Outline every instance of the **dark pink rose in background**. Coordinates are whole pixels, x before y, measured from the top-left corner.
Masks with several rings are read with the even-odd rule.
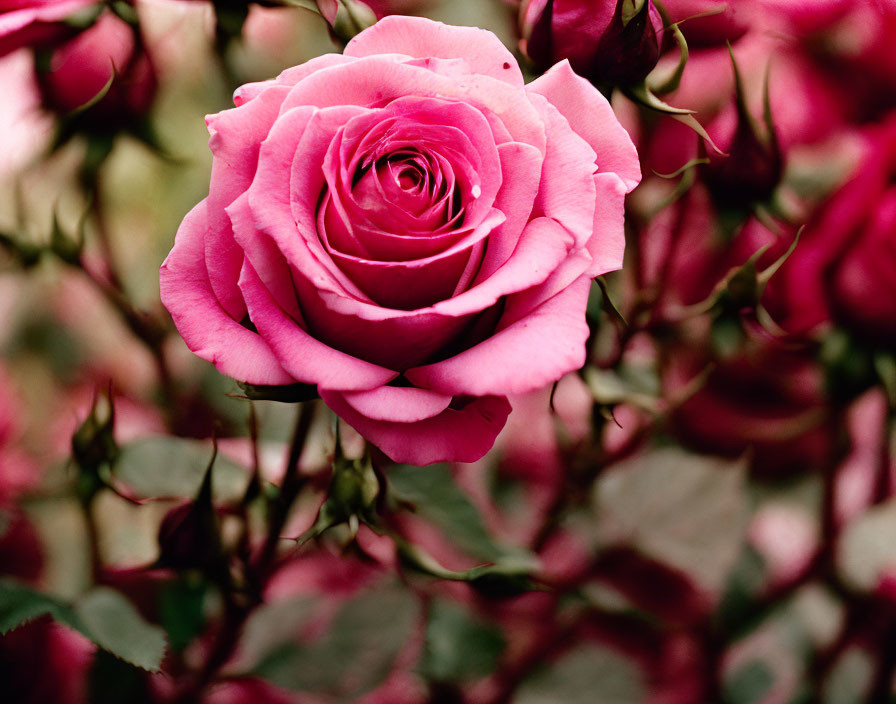
[[[896,216],[896,114],[887,123],[871,132],[868,151],[845,185],[829,199],[807,228],[805,253],[801,253],[784,273],[785,278],[812,272],[812,263],[821,265],[821,288],[826,294],[832,315],[837,324],[872,343],[896,350]]]
[[[896,5],[890,0],[822,0],[811,2],[764,0],[765,5],[757,16],[762,19],[765,30],[771,33],[783,33],[792,38],[842,93],[843,106],[856,122],[876,121],[885,112],[896,106],[896,54],[893,50],[892,39],[896,30]]]
[[[896,171],[896,114],[884,124],[867,130],[863,156],[841,188],[823,202],[807,223],[798,247],[770,281],[764,302],[777,323],[791,333],[814,334],[821,332],[833,322],[870,344],[890,348],[896,347],[896,284],[892,275],[896,268],[896,188],[892,185]]]
[[[734,42],[746,33],[751,25],[752,15],[755,11],[755,0],[664,0],[663,5],[668,14],[671,23],[681,23],[680,28],[687,40],[689,48],[704,46],[724,46],[725,42]]]
[[[364,0],[365,4],[367,5],[375,12],[378,17],[382,17],[393,14],[410,14],[422,11],[433,5],[433,0]]]
[[[73,38],[60,44],[52,51],[46,70],[37,69],[38,82],[45,106],[63,115],[73,112],[93,99],[113,80],[106,93],[89,111],[92,120],[104,129],[145,115],[154,98],[157,84],[154,69],[137,30],[108,10],[91,26]]]
[[[45,45],[71,34],[74,30],[64,24],[66,18],[89,6],[96,4],[96,0],[0,0],[0,57],[16,49],[27,46],[36,47]]]
[[[753,470],[758,476],[777,477],[824,465],[835,453],[837,436],[830,411],[822,370],[811,352],[774,339],[762,331],[748,329],[748,338],[744,351],[727,360],[715,359],[707,353],[705,341],[689,346],[675,346],[664,353],[662,377],[666,396],[676,398],[713,364],[710,373],[698,390],[671,413],[671,426],[680,442],[700,452],[736,457],[749,453]]]
[[[843,98],[841,87],[830,81],[826,73],[801,50],[778,36],[754,30],[749,32],[732,46],[743,81],[747,110],[764,133],[765,76],[769,76],[769,95],[772,120],[783,161],[794,146],[822,142],[848,125],[850,110]],[[679,89],[664,98],[670,104],[696,110],[695,115],[721,151],[732,154],[733,160],[748,164],[753,159],[745,159],[743,146],[736,145],[741,120],[737,109],[734,71],[727,46],[716,46],[692,49]],[[670,119],[663,119],[651,130],[649,139],[638,145],[646,164],[660,173],[670,173],[701,154],[700,138],[685,125]],[[766,183],[773,179],[777,167],[767,154],[744,178]],[[658,71],[670,69],[678,56],[666,55]],[[765,171],[765,175],[756,180],[756,170]],[[714,159],[721,163],[722,157],[714,154]]]
[[[529,0],[520,6],[520,24],[524,50],[541,72],[562,59],[568,59],[575,71],[597,84],[610,84],[627,85],[643,79],[657,63],[663,44],[663,20],[650,0],[646,0],[641,10],[632,19],[624,14],[630,3],[620,0]]]
[[[88,701],[88,677],[95,646],[83,636],[46,618],[42,618],[21,626],[0,637],[0,678],[4,700],[18,704],[81,704]]]
[[[537,389],[584,364],[587,329],[584,312],[592,276],[620,267],[623,249],[623,197],[640,179],[636,152],[605,99],[564,62],[527,87],[513,57],[493,34],[479,29],[447,26],[424,19],[391,16],[357,36],[341,55],[326,55],[284,72],[275,80],[247,85],[236,91],[237,108],[208,117],[214,159],[209,196],[185,218],[161,274],[161,295],[188,347],[229,376],[254,385],[314,384],[329,407],[395,460],[418,464],[479,459],[490,447],[511,409],[505,396]]]

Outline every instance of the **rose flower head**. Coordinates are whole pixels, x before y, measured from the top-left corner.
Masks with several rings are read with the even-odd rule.
[[[658,61],[662,47],[664,31],[662,18],[651,0],[527,0],[520,6],[520,25],[523,49],[539,70],[543,70],[560,60],[567,59],[575,71],[598,85],[610,84],[624,86],[637,83],[646,77]]]
[[[585,363],[585,308],[592,277],[620,267],[624,248],[623,199],[641,178],[635,149],[604,98],[564,62],[527,86],[512,55],[492,33],[477,28],[449,26],[426,19],[390,16],[353,38],[342,55],[323,55],[265,82],[243,85],[235,95],[236,108],[207,117],[214,157],[209,195],[186,216],[161,271],[161,297],[189,348],[238,381],[260,386],[314,385],[328,407],[394,460],[416,464],[477,460],[491,447],[511,408],[506,397],[545,386]]]
[[[42,99],[46,107],[64,116],[83,110],[85,126],[103,131],[122,126],[140,119],[148,112],[156,93],[157,81],[154,68],[143,43],[139,28],[131,25],[110,11],[105,11],[88,27],[74,37],[58,44],[47,56],[46,66],[38,66],[37,77]]]

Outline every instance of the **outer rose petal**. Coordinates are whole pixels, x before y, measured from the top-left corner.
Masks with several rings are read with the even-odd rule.
[[[589,332],[584,313],[591,282],[590,277],[584,276],[516,322],[477,345],[441,362],[409,370],[404,375],[415,385],[457,395],[483,396],[498,393],[516,394],[533,390],[558,379],[564,374],[581,367],[585,360],[585,342]]]
[[[625,243],[624,224],[624,196],[626,192],[626,186],[616,174],[608,173],[598,173],[593,176],[597,195],[592,238],[588,241],[587,248],[594,262],[589,270],[589,276],[593,277],[622,268]]]
[[[417,58],[427,58],[462,59],[468,64],[470,73],[490,76],[522,88],[524,82],[517,61],[492,32],[475,27],[452,26],[420,18],[404,16],[391,16],[382,19],[370,28],[353,38],[345,48],[344,55],[360,57],[376,54],[403,54]]]
[[[282,385],[291,384],[297,381],[283,369],[265,342],[255,333],[243,327],[225,312],[210,286],[203,253],[203,245],[207,232],[207,202],[203,200],[187,214],[177,233],[174,247],[160,268],[161,300],[171,315],[179,332],[191,350],[200,357],[213,363],[222,373],[245,382],[262,385]]]
[[[461,410],[448,408],[438,415],[418,422],[406,423],[373,420],[356,411],[340,393],[321,389],[321,397],[331,409],[394,461],[421,466],[446,461],[473,462],[481,458],[492,446],[512,409],[506,398],[489,396],[474,399]]]
[[[342,397],[354,410],[371,420],[378,420],[405,423],[412,423],[437,416],[448,408],[452,400],[451,396],[419,388],[383,386],[369,391],[351,392],[342,392]]]
[[[265,91],[261,98],[247,105],[207,116],[206,121],[210,134],[209,146],[214,156],[209,194],[209,228],[205,243],[205,255],[210,284],[225,310],[235,319],[245,316],[245,305],[236,286],[242,265],[243,253],[234,240],[231,223],[223,210],[248,188],[254,177],[258,161],[259,147],[276,119],[286,92],[285,87]]]
[[[398,373],[356,358],[332,348],[313,337],[283,312],[266,289],[250,264],[246,261],[240,281],[251,319],[282,365],[300,382],[319,385],[326,388],[348,390],[363,390],[379,387],[397,377]]]
[[[597,164],[600,172],[613,172],[619,175],[629,192],[641,181],[641,175],[638,156],[630,137],[616,118],[608,101],[584,79],[574,73],[568,61],[563,60],[527,86],[528,91],[542,95],[567,118],[572,129],[589,142],[597,155]]]

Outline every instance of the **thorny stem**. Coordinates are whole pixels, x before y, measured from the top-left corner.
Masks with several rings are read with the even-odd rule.
[[[202,693],[214,680],[220,670],[231,657],[242,635],[246,622],[256,607],[262,603],[264,589],[276,565],[277,548],[292,505],[307,481],[299,474],[299,461],[309,433],[314,412],[314,403],[302,403],[299,407],[298,417],[290,446],[287,465],[278,496],[271,507],[265,539],[255,559],[248,558],[244,567],[249,588],[248,593],[237,592],[229,584],[224,595],[224,612],[221,626],[215,638],[206,661],[194,676],[171,699],[171,704],[192,704],[201,700]]]

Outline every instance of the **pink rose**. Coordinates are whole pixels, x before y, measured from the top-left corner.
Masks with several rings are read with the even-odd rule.
[[[108,10],[91,26],[70,40],[63,42],[53,50],[47,70],[36,73],[45,106],[62,114],[69,114],[92,100],[104,90],[111,79],[111,83],[102,97],[89,111],[91,121],[104,129],[144,115],[149,108],[155,95],[156,81],[154,69],[143,46],[139,31]]]
[[[868,151],[847,183],[831,197],[807,228],[806,256],[816,255],[816,263],[821,264],[820,288],[825,291],[833,319],[841,326],[870,343],[889,349],[896,348],[896,235],[896,185],[896,113],[884,125],[871,132]],[[787,278],[798,276],[798,259],[784,272]]]
[[[527,0],[520,7],[520,27],[525,51],[539,69],[544,69],[562,59],[568,59],[574,70],[596,83],[626,85],[640,81],[654,68],[660,55],[664,35],[662,18],[651,0],[646,0],[633,16],[629,16],[631,3],[625,0]]]
[[[664,0],[663,6],[669,15],[671,23],[681,23],[681,29],[687,39],[689,47],[723,45],[727,42],[734,42],[746,33],[750,27],[755,10],[753,0]]]
[[[236,94],[237,107],[207,118],[214,157],[209,196],[187,215],[161,272],[161,297],[189,347],[224,373],[252,385],[312,384],[333,410],[394,460],[418,464],[479,459],[490,447],[511,409],[506,396],[536,389],[583,365],[588,331],[584,315],[591,277],[621,266],[623,249],[623,197],[640,179],[636,151],[605,99],[564,62],[527,86],[511,53],[489,32],[475,28],[451,27],[422,18],[388,17],[350,41],[343,55],[325,55],[281,74],[277,79],[243,86]]]
[[[816,334],[823,332],[833,322],[869,346],[891,349],[896,345],[896,285],[892,276],[896,268],[896,243],[893,235],[896,224],[896,187],[892,184],[896,173],[896,112],[883,124],[870,128],[863,134],[864,144],[859,162],[842,186],[825,200],[809,220],[797,248],[771,280],[764,300],[775,321],[789,332]]]
[[[752,470],[756,476],[773,478],[821,467],[837,450],[836,421],[825,389],[823,371],[809,350],[773,338],[763,331],[747,327],[745,343],[736,355],[725,359],[714,358],[707,354],[705,340],[673,346],[664,352],[662,376],[666,396],[673,399],[691,393],[670,415],[671,429],[682,443],[700,452],[736,457],[750,453]],[[695,393],[689,391],[696,379],[708,371],[708,375]]]
[[[0,0],[0,57],[20,47],[41,45],[52,41],[72,31],[62,23],[65,19],[78,11],[95,3],[95,0]]]

